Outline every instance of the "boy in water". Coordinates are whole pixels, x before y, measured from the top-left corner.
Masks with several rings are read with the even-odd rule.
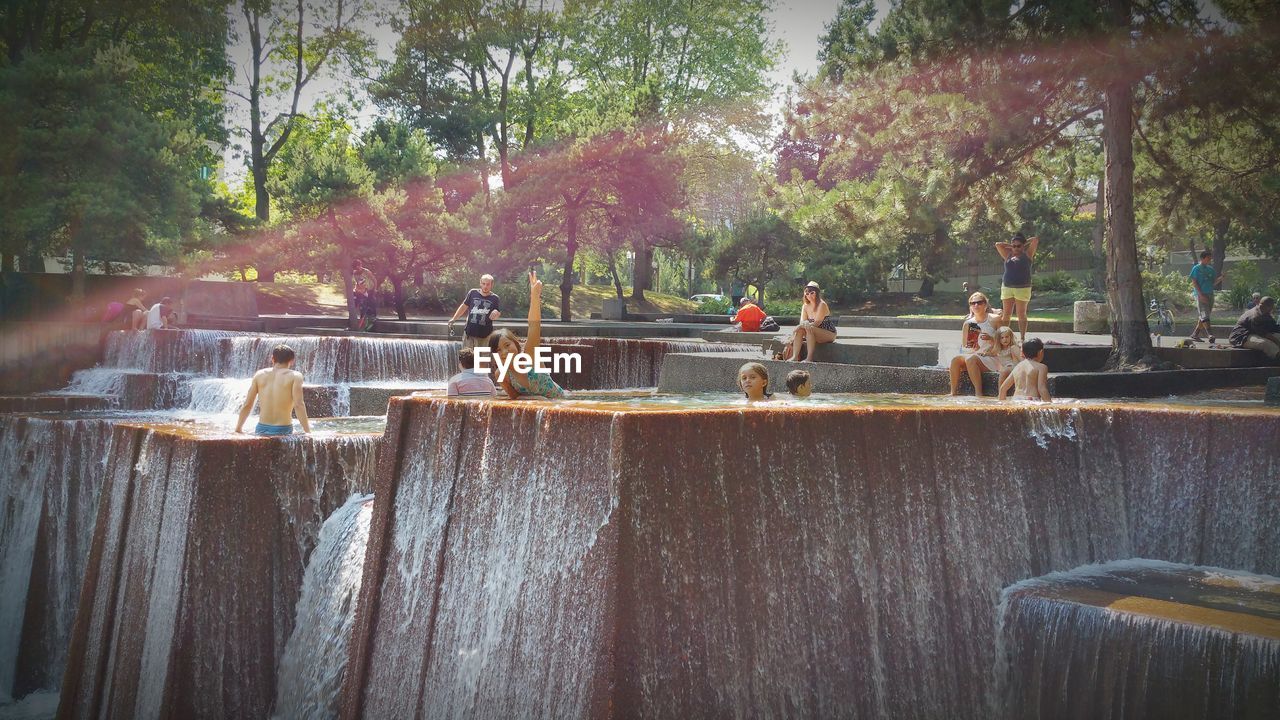
[[[259,370],[253,377],[248,394],[240,412],[235,432],[240,433],[257,400],[260,406],[258,422],[254,432],[259,435],[272,436],[290,435],[293,431],[291,418],[295,410],[304,433],[310,433],[309,421],[303,397],[303,374],[293,369],[296,357],[295,351],[287,345],[281,344],[272,349],[272,367]]]
[[[793,370],[787,376],[786,381],[786,385],[790,394],[795,397],[800,398],[806,398],[810,396],[812,390],[811,379],[809,372],[802,370]]]
[[[493,398],[495,391],[495,385],[487,374],[475,370],[474,350],[470,348],[464,348],[459,351],[458,358],[459,372],[449,379],[447,387],[447,397],[480,397]]]
[[[1015,388],[1014,397],[1043,400],[1047,402],[1051,400],[1047,382],[1048,367],[1043,363],[1044,345],[1041,340],[1034,338],[1022,344],[1023,360],[1016,365],[999,388],[998,399],[1002,401],[1006,399],[1009,389]]]

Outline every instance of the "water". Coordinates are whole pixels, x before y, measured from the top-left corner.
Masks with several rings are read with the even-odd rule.
[[[611,706],[657,717],[991,717],[1000,593],[1016,581],[1089,563],[1143,556],[1273,573],[1280,571],[1280,529],[1274,524],[1277,457],[1270,447],[1231,439],[1280,436],[1277,413],[1108,403],[999,404],[994,401],[854,396],[746,407],[727,395],[693,398],[592,392],[569,402],[418,401],[400,406],[402,427],[388,432],[400,471],[379,496],[389,533],[370,540],[362,606],[371,635],[356,640],[365,681],[347,699],[368,716],[584,717]],[[1232,467],[1230,483],[1207,470]]]
[[[1018,583],[1002,592],[999,610],[1000,644],[995,671],[998,682],[997,699],[1009,719],[1085,717],[1109,720],[1128,718],[1273,718],[1280,707],[1280,578],[1210,568],[1131,560],[1087,567]]]
[[[5,589],[0,595],[0,704],[41,689],[56,688],[61,679],[97,514],[98,498],[106,475],[106,459],[112,451],[112,424],[101,420],[66,420],[26,418],[0,415],[0,586]]]
[[[348,660],[348,650],[359,592],[373,506],[372,495],[355,494],[326,520],[307,566],[297,607],[297,619],[281,660],[274,714],[276,718],[316,720],[337,717],[337,702]]]

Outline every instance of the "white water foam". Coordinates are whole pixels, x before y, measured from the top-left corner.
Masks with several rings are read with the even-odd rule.
[[[353,494],[346,503],[328,518],[321,529],[318,542],[307,565],[297,608],[296,622],[281,659],[273,717],[306,720],[337,717],[337,703],[347,665],[349,643],[359,594],[373,505],[373,495]]]

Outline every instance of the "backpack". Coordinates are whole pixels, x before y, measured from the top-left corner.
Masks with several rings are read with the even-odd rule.
[[[759,329],[762,332],[776,332],[780,330],[780,324],[771,316],[766,316],[761,322]]]

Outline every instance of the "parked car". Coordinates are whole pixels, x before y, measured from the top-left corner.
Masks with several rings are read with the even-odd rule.
[[[712,301],[723,302],[727,300],[726,296],[719,294],[696,294],[689,297],[691,301],[699,303],[705,301]]]

